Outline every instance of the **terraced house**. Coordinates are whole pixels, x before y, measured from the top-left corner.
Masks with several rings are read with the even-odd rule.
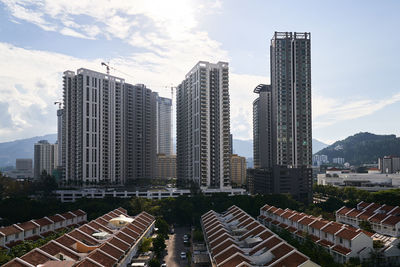
[[[306,256],[295,249],[241,209],[236,206],[231,206],[228,210],[220,214],[210,210],[201,217],[201,222],[212,266],[224,267],[237,266],[320,266],[313,262]]]
[[[358,204],[356,208],[349,208],[344,206],[336,212],[336,221],[348,224],[358,228],[361,222],[366,221],[370,223],[374,231],[381,234],[396,237],[400,237],[400,207],[396,206],[382,205],[375,203],[368,203],[363,201]]]
[[[388,262],[395,264],[400,263],[400,251],[397,247],[398,240],[391,239],[379,234],[374,234],[349,225],[327,220],[303,213],[288,209],[283,209],[265,204],[260,210],[260,215],[257,219],[266,226],[278,229],[284,229],[291,233],[299,242],[309,238],[318,245],[326,249],[333,257],[336,262],[343,263],[347,261],[351,258],[358,258],[362,260],[369,258],[371,253],[374,249],[373,245],[373,241],[381,241],[384,246],[378,250],[384,255]]]
[[[155,218],[146,212],[143,212],[135,216],[129,216],[124,208],[118,208],[67,233],[56,239],[51,241],[39,248],[33,250],[20,257],[16,258],[4,265],[5,266],[48,266],[71,267],[73,266],[98,267],[127,266],[135,255],[143,238],[152,234],[155,222]]]
[[[73,227],[77,227],[87,221],[87,213],[81,210],[77,210],[75,211],[71,211],[61,214],[56,214],[51,216],[25,222],[21,223],[14,224],[9,226],[0,228],[0,246],[4,248],[8,249],[16,245],[21,243],[25,240],[36,240],[45,237],[54,233],[54,231],[60,230],[64,228]]]

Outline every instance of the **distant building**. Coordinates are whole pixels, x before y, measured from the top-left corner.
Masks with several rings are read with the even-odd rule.
[[[379,158],[378,161],[378,167],[382,173],[388,173],[388,174],[400,172],[400,157],[392,156],[386,156],[382,158]]]
[[[284,166],[274,166],[273,168],[257,169],[248,169],[247,175],[249,192],[252,194],[269,194],[273,193],[278,194],[291,194],[296,200],[304,202],[310,202],[312,199],[312,187],[313,173],[311,168],[304,167],[292,168],[288,168]]]
[[[259,84],[253,91],[259,95],[253,103],[253,152],[254,168],[268,168],[272,167],[274,160],[272,152],[272,130],[273,126],[272,121],[272,92],[271,85]]]
[[[157,154],[163,154],[170,155],[173,153],[172,134],[172,99],[157,96]]]
[[[56,148],[55,150],[56,145],[55,144],[51,144],[46,140],[42,140],[40,141],[34,145],[34,178],[39,178],[43,171],[47,171],[47,174],[51,175],[56,167],[56,158],[55,154]]]
[[[382,173],[376,168],[370,168],[367,173],[351,173],[347,170],[333,168],[327,170],[326,173],[320,174],[317,175],[317,183],[320,185],[331,185],[339,187],[343,187],[350,186],[369,191],[375,191],[386,190],[396,188],[400,188],[400,174],[388,174]]]
[[[200,61],[187,73],[184,80],[177,88],[177,174],[178,182],[184,185],[192,181],[197,184],[202,188],[216,188],[221,189],[230,187],[230,157],[231,153],[230,140],[230,115],[229,111],[230,107],[229,90],[229,68],[228,63],[224,62],[212,63]]]
[[[162,179],[175,178],[176,178],[176,155],[157,154],[157,171],[156,178]]]
[[[328,158],[328,156],[326,155],[313,155],[313,166],[318,166],[329,163]]]
[[[62,129],[63,125],[63,115],[64,109],[60,108],[57,111],[57,142],[58,146],[57,161],[57,167],[61,167],[62,165],[62,155],[63,133]]]
[[[332,161],[332,163],[340,165],[344,165],[345,161],[346,160],[342,157],[336,157],[338,158],[333,158]]]
[[[239,156],[236,154],[232,154],[231,157],[231,183],[234,185],[241,187],[241,186],[246,185],[246,175],[247,169],[246,158],[244,157]]]
[[[16,159],[16,168],[17,169],[6,172],[5,175],[12,178],[21,179],[33,178],[33,168],[32,159]]]

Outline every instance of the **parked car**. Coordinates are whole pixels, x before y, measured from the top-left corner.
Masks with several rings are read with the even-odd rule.
[[[167,265],[168,264],[165,263],[161,264],[161,267],[167,267]]]
[[[186,259],[186,252],[181,252],[180,255],[181,259]]]

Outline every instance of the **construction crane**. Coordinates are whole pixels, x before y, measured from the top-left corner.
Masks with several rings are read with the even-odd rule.
[[[58,105],[57,104],[59,105],[59,109],[63,108],[62,107],[62,102],[60,101],[56,101],[55,100],[54,105]]]

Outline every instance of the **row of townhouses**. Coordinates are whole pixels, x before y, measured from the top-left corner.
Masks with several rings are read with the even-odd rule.
[[[75,267],[79,266],[92,267],[100,267],[127,266],[136,254],[143,237],[148,237],[153,233],[155,221],[154,217],[145,212],[140,213],[136,216],[129,216],[124,208],[118,208],[67,233],[56,239],[51,241],[39,248],[37,248],[20,257],[16,258],[4,265],[4,267],[15,266],[48,266]]]
[[[400,237],[400,207],[398,206],[381,205],[376,203],[368,203],[363,201],[358,203],[356,208],[349,208],[344,206],[336,212],[336,221],[351,225],[355,227],[359,227],[359,224],[364,221],[370,223],[373,230],[378,233],[385,235],[396,237]]]
[[[283,209],[268,205],[264,205],[260,210],[259,221],[268,227],[279,229],[284,229],[290,232],[297,239],[301,241],[308,237],[314,242],[328,251],[333,257],[336,262],[342,263],[346,262],[351,258],[358,258],[362,260],[369,258],[374,248],[374,241],[381,241],[383,246],[380,250],[384,255],[388,262],[397,263],[400,261],[400,251],[397,246],[398,242],[397,238],[389,238],[380,234],[374,234],[349,225],[327,220],[303,213],[288,209]]]
[[[306,256],[298,251],[245,212],[236,206],[231,206],[227,211],[221,214],[211,210],[201,216],[201,222],[208,252],[209,252],[211,262],[213,267],[250,266],[320,266],[313,262]]]
[[[52,216],[47,216],[40,219],[36,219],[21,223],[14,224],[9,226],[3,227],[0,228],[0,246],[4,248],[8,249],[20,243],[25,240],[36,240],[47,236],[54,233],[55,231],[59,231],[65,228],[77,227],[87,221],[87,215],[84,211],[80,210],[66,212],[61,214],[56,214]]]

